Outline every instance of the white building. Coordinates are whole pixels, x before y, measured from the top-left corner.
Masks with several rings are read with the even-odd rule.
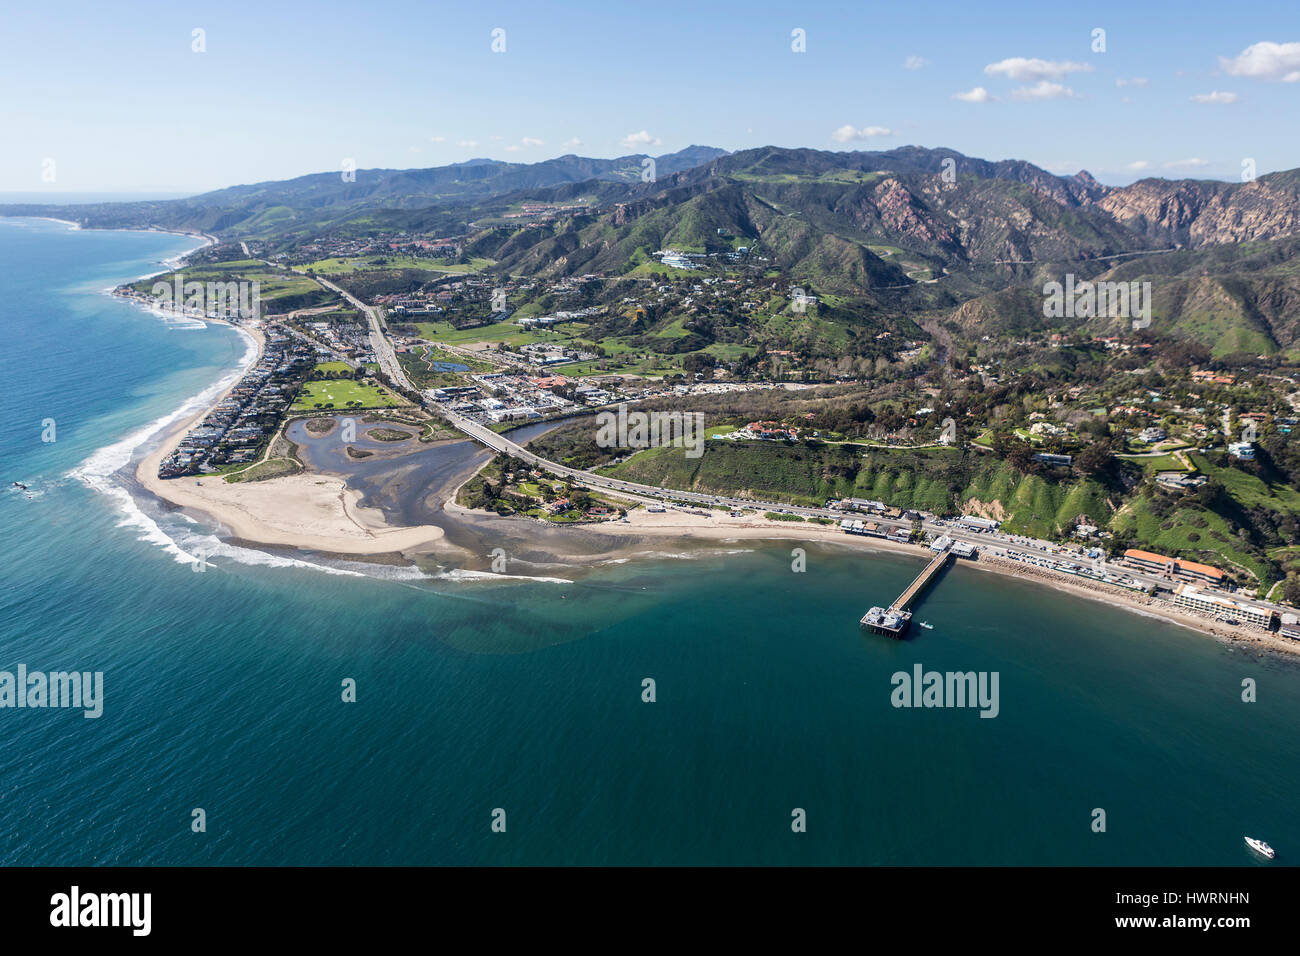
[[[1229,455],[1239,460],[1254,460],[1255,454],[1253,443],[1249,442],[1237,442],[1228,444]]]
[[[1218,617],[1224,617],[1248,622],[1264,628],[1269,628],[1273,612],[1203,592],[1196,585],[1182,584],[1175,589],[1173,603],[1178,606],[1210,613]]]
[[[965,529],[983,532],[989,532],[996,531],[1000,526],[1000,522],[995,520],[976,516],[968,516],[964,515],[954,521],[957,526]]]

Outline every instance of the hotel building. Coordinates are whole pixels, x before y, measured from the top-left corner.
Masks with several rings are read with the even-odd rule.
[[[1222,584],[1224,574],[1220,569],[1207,565],[1134,549],[1124,551],[1124,558],[1131,566],[1147,572],[1188,579],[1214,585]]]

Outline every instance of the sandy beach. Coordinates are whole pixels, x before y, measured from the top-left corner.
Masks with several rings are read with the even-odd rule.
[[[177,447],[184,435],[208,414],[234,387],[234,383],[207,406],[173,427],[158,446],[141,460],[134,475],[141,486],[164,501],[206,515],[240,539],[250,542],[353,555],[389,554],[429,545],[442,537],[443,531],[437,527],[387,528],[379,511],[358,506],[359,493],[349,490],[341,479],[325,475],[300,474],[256,482],[229,484],[216,476],[162,479],[157,476],[160,462]],[[254,338],[258,348],[248,367],[258,364],[265,345],[264,335],[256,326],[239,326]]]
[[[449,540],[445,529],[436,525],[400,526],[389,523],[380,509],[360,505],[361,494],[336,475],[310,472],[232,485],[215,476],[160,480],[157,465],[228,391],[175,427],[139,463],[135,476],[142,488],[173,505],[207,516],[241,541],[351,556],[436,555],[479,561],[483,548]],[[455,505],[455,487],[443,490],[448,499],[440,508],[456,531],[459,523],[480,541],[497,536],[531,552],[528,564],[596,567],[603,560],[644,556],[646,542],[669,541],[700,545],[766,541],[807,542],[831,547],[926,556],[925,548],[878,538],[845,535],[837,525],[770,520],[757,513],[738,517],[717,510],[704,515],[673,509],[653,513],[639,507],[629,511],[626,520],[559,526],[520,517],[504,518]],[[1151,615],[1252,650],[1300,654],[1298,643],[1247,625],[1233,627],[1154,598],[1098,582],[1063,575],[982,553],[976,561],[962,563],[978,570],[1029,580],[1137,613]],[[252,365],[259,360],[265,342],[259,329],[243,326],[258,344]]]

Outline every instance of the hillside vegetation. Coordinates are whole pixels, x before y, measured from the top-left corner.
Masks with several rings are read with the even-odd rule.
[[[1002,518],[1009,530],[1044,536],[1068,532],[1083,514],[1104,525],[1111,518],[1105,490],[1094,480],[1021,475],[1009,464],[986,454],[954,449],[873,449],[854,444],[811,445],[709,440],[701,457],[689,459],[681,448],[668,447],[644,450],[604,472],[626,480],[708,493],[735,493],[817,506],[830,499],[853,497],[879,500],[896,507],[923,510],[942,515],[975,509]]]

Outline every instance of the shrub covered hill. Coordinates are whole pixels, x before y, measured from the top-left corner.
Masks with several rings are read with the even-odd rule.
[[[0,214],[46,214],[92,226],[173,228],[262,241],[267,251],[287,250],[326,235],[382,236],[396,232],[462,236],[467,254],[492,264],[489,271],[517,276],[644,275],[653,253],[664,248],[692,252],[745,250],[770,266],[771,273],[865,314],[927,313],[946,318],[954,335],[1018,334],[1054,326],[1041,312],[1041,284],[1070,271],[1082,279],[1151,281],[1157,329],[1198,340],[1217,354],[1286,351],[1296,346],[1300,278],[1290,264],[1300,230],[1300,170],[1269,174],[1247,183],[1149,179],[1121,188],[1105,187],[1085,172],[1060,177],[1022,160],[986,161],[948,150],[909,147],[877,152],[842,152],[766,147],[728,154],[713,147],[695,146],[653,158],[654,181],[642,181],[649,157],[636,155],[607,160],[567,156],[529,165],[481,160],[422,170],[358,170],[352,182],[335,172],[229,188],[181,200],[75,206],[0,206]],[[553,205],[568,212],[525,224],[504,217],[523,202]],[[1100,333],[1108,320],[1089,323]]]
[[[1123,187],[1104,186],[1084,171],[1062,177],[1020,160],[987,161],[948,150],[907,147],[873,153],[765,147],[732,153],[701,145],[667,155],[606,160],[567,156],[530,165],[481,160],[424,170],[358,170],[352,182],[334,172],[244,186],[168,202],[0,207],[0,214],[53,216],[93,227],[165,228],[207,232],[226,242],[190,265],[233,277],[273,281],[285,307],[316,302],[310,276],[320,267],[357,295],[434,293],[472,273],[476,290],[450,308],[455,321],[402,325],[407,334],[520,340],[529,337],[508,321],[490,322],[486,290],[504,284],[521,316],[582,308],[590,317],[545,333],[597,357],[580,371],[761,380],[837,385],[806,405],[790,392],[745,420],[812,414],[813,442],[741,444],[713,440],[698,461],[648,451],[613,465],[576,441],[559,452],[642,480],[701,490],[747,490],[805,502],[851,494],[934,511],[975,509],[1003,517],[1014,530],[1057,536],[1084,517],[1126,542],[1209,560],[1264,582],[1299,568],[1300,458],[1279,429],[1263,433],[1255,463],[1229,462],[1223,452],[1137,458],[1127,444],[1144,426],[1163,421],[1192,450],[1232,412],[1283,420],[1294,411],[1285,396],[1300,347],[1300,170],[1272,173],[1247,182],[1148,179]],[[1126,316],[1055,316],[1044,310],[1044,285],[1070,276],[1080,282],[1150,283],[1150,324],[1137,330]],[[457,261],[434,264],[386,252],[393,246],[431,237],[455,244]],[[919,411],[928,405],[962,423],[960,449],[928,448],[939,423]],[[1156,471],[1185,467],[1209,480],[1186,494],[1155,486]],[[1065,438],[1029,434],[1033,416],[1057,420]],[[1032,458],[1034,450],[1073,454],[1073,465],[1057,469]],[[698,257],[690,270],[672,266],[666,251]],[[814,308],[798,309],[795,287],[818,297]],[[741,409],[718,407],[715,421],[735,423]],[[1191,382],[1193,368],[1233,376]]]

